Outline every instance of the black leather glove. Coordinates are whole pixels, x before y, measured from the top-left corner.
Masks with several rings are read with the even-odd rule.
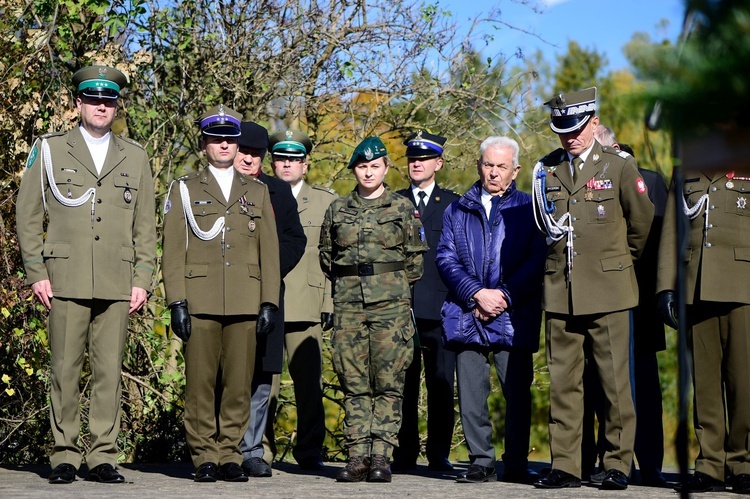
[[[676,305],[673,291],[663,291],[658,294],[658,308],[663,320],[665,324],[676,330],[678,327],[678,323],[676,315]]]
[[[329,312],[321,312],[321,325],[323,331],[327,331],[333,328],[334,314]]]
[[[171,319],[170,326],[174,334],[181,338],[183,342],[187,342],[189,340],[191,333],[191,319],[188,310],[188,302],[187,299],[172,303],[168,306],[171,312]]]
[[[268,303],[263,303],[259,311],[256,327],[256,335],[266,336],[274,330],[276,323],[276,313],[278,310],[278,306]]]

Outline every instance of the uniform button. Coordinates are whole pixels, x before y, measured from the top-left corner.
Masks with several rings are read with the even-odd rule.
[[[578,238],[579,237],[575,234],[573,234],[573,238],[574,240]]]
[[[97,222],[101,222],[101,217],[97,217],[96,220]]]
[[[230,262],[226,262],[226,266],[228,267],[232,265],[231,264]]]
[[[707,242],[706,245],[707,248],[709,248],[713,245],[709,242]]]
[[[69,182],[70,184],[71,180],[70,177],[69,179],[68,177],[67,182]]]
[[[226,215],[230,215],[231,214],[229,210],[227,210],[226,213]]]
[[[192,277],[193,274],[192,269],[190,272],[189,270],[188,277]]]
[[[714,210],[715,208],[715,206],[714,205],[710,205],[710,210]]]
[[[712,192],[715,192],[717,190],[716,186],[712,186],[711,189]]]
[[[94,238],[97,242],[100,238],[97,234]]]
[[[713,224],[708,224],[708,228],[711,229],[713,228]]]
[[[226,249],[231,249],[231,245],[229,244],[227,244],[226,247]]]
[[[572,204],[576,204],[577,202],[577,200],[576,199],[572,199]]]
[[[228,232],[231,231],[231,227],[226,227],[226,231]]]
[[[103,203],[102,202],[101,198],[98,198],[96,202],[99,204]]]
[[[101,187],[102,183],[101,185],[101,181],[97,181],[97,186],[100,187]]]
[[[618,266],[619,269],[622,269],[623,267],[624,266],[620,263]]]
[[[574,258],[575,257],[577,256],[577,252],[574,251],[573,254]]]
[[[577,221],[577,217],[572,217],[572,222],[573,222]]]

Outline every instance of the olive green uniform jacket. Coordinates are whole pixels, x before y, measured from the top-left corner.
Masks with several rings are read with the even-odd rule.
[[[165,209],[163,255],[163,272],[167,303],[188,299],[190,314],[227,315],[257,315],[262,303],[278,304],[280,293],[279,251],[274,216],[267,187],[256,179],[235,173],[228,203],[225,198],[218,183],[207,167],[181,179],[187,187],[190,197],[190,208],[200,229],[207,232],[219,217],[225,217],[225,232],[208,241],[200,240],[186,223],[178,181],[174,181]]]
[[[302,226],[307,240],[304,254],[301,260],[284,279],[286,288],[285,293],[285,300],[290,306],[285,308],[285,322],[306,322],[319,323],[321,312],[333,312],[330,281],[322,272],[319,261],[318,243],[320,240],[321,228],[326,211],[333,200],[339,197],[333,190],[324,187],[312,186],[303,181],[301,189],[297,196],[297,208]]]
[[[550,245],[546,262],[543,307],[548,312],[581,315],[610,312],[632,308],[638,304],[638,287],[633,265],[645,246],[653,219],[654,207],[647,194],[645,183],[638,172],[635,160],[632,156],[596,142],[578,176],[577,182],[573,182],[567,155],[563,149],[559,149],[542,159],[546,172],[546,201],[554,204],[554,215],[556,219],[566,212],[570,213],[574,229],[572,273],[568,274],[566,237]]]
[[[74,199],[80,197],[90,188],[96,189],[93,206],[89,200],[79,207],[65,207],[53,196],[46,173],[43,178],[48,220],[46,224],[42,194],[42,141],[38,140],[32,149],[28,168],[23,177],[16,205],[18,234],[28,285],[49,278],[55,298],[130,300],[133,286],[151,291],[156,253],[155,208],[153,181],[146,152],[136,143],[112,134],[105,162],[99,175],[80,130],[77,126],[68,132],[47,135],[53,167],[54,181],[63,196]]]

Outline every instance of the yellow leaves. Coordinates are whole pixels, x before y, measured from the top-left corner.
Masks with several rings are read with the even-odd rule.
[[[7,374],[3,374],[1,379],[3,383],[7,385],[4,391],[8,396],[12,396],[15,394],[15,390],[12,388],[10,386],[11,377]]]
[[[2,307],[0,310],[0,312],[6,319],[11,315],[7,308],[6,307]]]

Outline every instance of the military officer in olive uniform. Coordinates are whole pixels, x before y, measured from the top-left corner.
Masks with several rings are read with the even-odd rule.
[[[188,445],[196,471],[194,481],[213,482],[220,478],[229,481],[248,481],[240,465],[242,458],[240,443],[248,425],[250,409],[250,387],[255,361],[256,334],[265,336],[273,329],[280,291],[279,251],[274,216],[267,187],[255,179],[236,172],[232,164],[237,152],[241,115],[221,104],[204,114],[199,120],[202,148],[209,162],[206,167],[173,182],[164,209],[163,275],[173,331],[185,341],[186,391],[184,419]],[[215,410],[215,391],[219,369],[221,392],[217,420]]]
[[[326,210],[330,203],[339,196],[331,189],[307,184],[304,179],[308,168],[308,157],[313,144],[305,133],[294,130],[279,131],[269,139],[275,176],[288,183],[297,202],[297,210],[307,241],[305,252],[300,261],[285,278],[285,303],[295,304],[285,310],[284,334],[288,369],[293,382],[297,414],[297,433],[293,456],[302,470],[319,470],[323,468],[321,457],[325,433],[325,417],[322,399],[322,331],[333,327],[333,304],[331,294],[331,284],[320,268],[318,245],[322,225]],[[275,382],[273,386],[277,391],[270,396],[277,399],[279,383]],[[269,425],[273,424],[273,418],[269,418]]]
[[[435,471],[451,471],[453,467],[449,460],[455,420],[454,391],[455,352],[443,348],[441,317],[441,308],[449,291],[440,277],[436,263],[436,252],[443,226],[443,213],[453,201],[459,200],[460,195],[440,187],[435,180],[435,173],[443,167],[442,153],[447,138],[420,130],[410,135],[405,141],[411,187],[397,192],[411,201],[418,211],[429,248],[424,257],[424,271],[422,276],[414,285],[412,291],[412,303],[419,340],[419,345],[407,371],[404,391],[403,418],[398,437],[399,445],[394,451],[394,470],[414,469],[420,452],[418,406],[422,364],[423,358],[427,398],[427,431],[426,454],[429,469]]]
[[[18,236],[27,279],[37,299],[49,310],[49,341],[51,354],[50,419],[54,442],[50,460],[53,468],[50,483],[71,483],[84,457],[89,469],[88,480],[120,484],[125,479],[114,469],[118,456],[116,440],[120,425],[121,364],[127,335],[128,317],[143,306],[151,289],[156,253],[153,181],[146,152],[139,144],[113,134],[110,129],[115,117],[119,93],[128,84],[125,75],[112,67],[92,66],[80,70],[72,77],[81,124],[66,132],[45,135],[32,146],[16,204]],[[80,421],[80,380],[87,343],[92,377],[89,415],[90,447],[84,452],[78,445]]]
[[[391,482],[389,460],[399,431],[405,373],[413,354],[415,329],[410,314],[410,284],[422,276],[423,254],[427,249],[421,224],[411,203],[405,198],[392,192],[384,182],[390,163],[385,146],[378,137],[368,137],[356,147],[348,165],[356,177],[357,186],[351,193],[334,201],[326,212],[319,245],[321,268],[332,279],[334,308],[333,363],[344,393],[344,437],[349,459],[347,466],[338,472],[337,480],[347,482],[360,481]]]
[[[733,492],[750,494],[750,330],[750,198],[750,177],[745,173],[717,169],[713,171],[686,171],[682,193],[676,192],[674,184],[670,187],[659,249],[657,291],[662,312],[668,325],[677,329],[677,321],[674,315],[674,294],[676,275],[676,223],[675,202],[689,220],[689,231],[685,259],[687,322],[693,367],[694,397],[694,425],[700,450],[695,463],[695,472],[687,486],[688,492],[723,491],[725,487],[725,472],[730,476]]]
[[[638,289],[633,264],[645,246],[654,212],[646,187],[632,156],[616,149],[601,146],[592,135],[599,121],[596,115],[596,87],[561,95],[545,103],[552,108],[551,129],[558,134],[562,147],[543,158],[533,172],[535,213],[540,230],[548,237],[548,252],[545,271],[543,307],[546,313],[546,348],[550,382],[550,442],[552,461],[552,473],[533,484],[541,488],[580,487],[584,350],[590,350],[606,400],[606,447],[602,488],[616,490],[627,488],[633,455],[635,420],[629,373],[630,309],[638,304]]]

